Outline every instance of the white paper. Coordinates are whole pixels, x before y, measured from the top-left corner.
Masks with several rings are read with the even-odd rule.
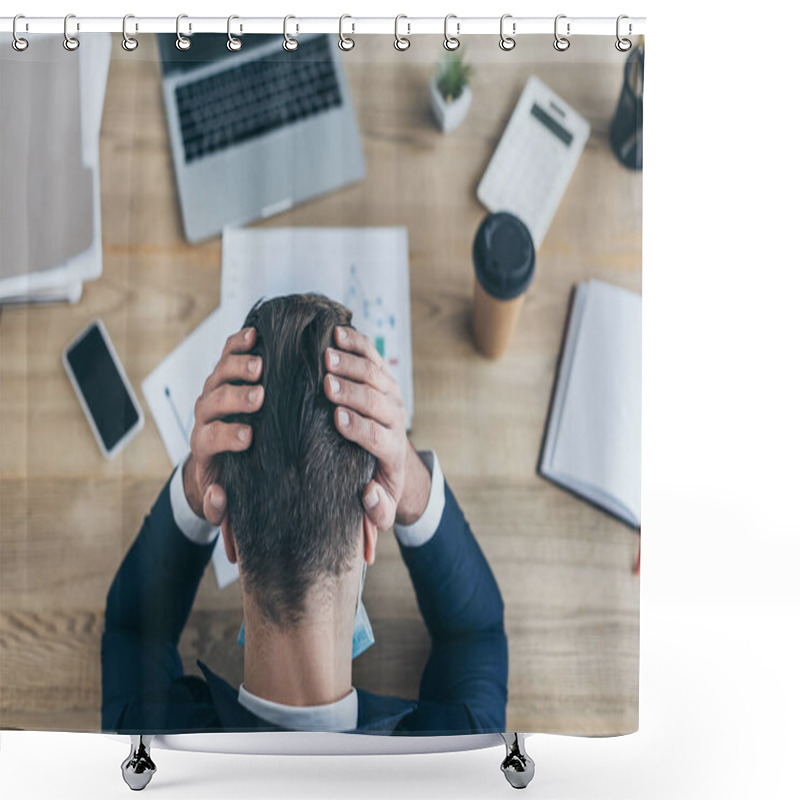
[[[371,337],[386,361],[399,385],[410,425],[413,412],[413,384],[407,232],[405,228],[294,228],[248,229],[230,227],[223,231],[221,302],[224,328],[231,331],[241,327],[249,310],[258,299],[311,291],[319,292],[348,307],[353,313],[353,325]]]
[[[189,440],[194,423],[194,404],[201,393],[205,380],[212,372],[221,355],[227,336],[220,325],[221,313],[217,309],[203,322],[146,377],[142,384],[142,389],[172,464],[176,466],[189,452]],[[212,561],[219,587],[223,588],[238,578],[238,566],[229,562],[225,554],[223,540],[219,537],[213,552]]]
[[[76,283],[98,278],[102,272],[101,193],[99,162],[99,142],[107,79],[111,53],[111,37],[107,34],[99,34],[86,38],[77,52],[81,126],[81,152],[84,165],[92,170],[92,192],[93,240],[87,249],[54,268],[11,278],[0,281],[0,297],[5,302],[22,302],[30,294],[32,302],[41,301],[40,296],[46,296],[48,300],[67,299],[74,301],[82,293],[76,289]]]
[[[81,260],[69,265],[75,277],[85,281],[99,278],[102,273],[101,191],[99,141],[111,53],[111,35],[88,36],[80,50],[80,77],[82,132],[82,144],[84,163],[93,169],[93,222],[94,238],[91,246],[82,256]]]

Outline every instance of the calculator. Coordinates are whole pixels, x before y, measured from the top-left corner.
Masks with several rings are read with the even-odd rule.
[[[506,211],[518,216],[528,227],[536,248],[540,247],[589,136],[590,124],[534,75],[528,80],[477,190],[478,198],[491,212]]]

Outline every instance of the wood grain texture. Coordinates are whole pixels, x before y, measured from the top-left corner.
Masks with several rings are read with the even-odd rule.
[[[501,53],[495,37],[470,38],[464,47],[474,66],[472,109],[463,127],[446,137],[435,131],[428,107],[428,82],[442,50],[438,38],[418,39],[407,53],[397,54],[386,37],[357,37],[357,47],[344,57],[368,167],[365,181],[260,224],[265,225],[406,225],[410,249],[415,405],[412,439],[419,448],[433,447],[496,575],[504,597],[510,656],[508,729],[599,735],[629,733],[638,727],[639,585],[631,570],[639,541],[635,532],[538,478],[535,469],[571,286],[592,276],[641,291],[642,178],[618,165],[608,146],[608,130],[621,83],[622,59],[608,38],[580,38],[566,54],[556,54],[547,36],[522,39],[512,53]],[[113,53],[101,137],[104,272],[101,279],[87,285],[79,305],[3,309],[0,329],[0,726],[38,729],[99,730],[100,647],[105,599],[112,577],[171,468],[148,408],[145,430],[111,463],[101,457],[59,361],[63,347],[84,325],[101,316],[139,395],[142,379],[219,303],[220,239],[192,247],[183,240],[153,39],[144,35],[135,54]],[[499,362],[486,362],[472,349],[468,325],[472,287],[471,240],[485,212],[475,197],[476,187],[528,76],[535,73],[590,120],[593,133],[537,257],[537,272],[510,349]],[[370,690],[414,697],[429,644],[394,537],[381,533],[376,564],[369,570],[365,596],[378,643],[354,664],[354,682]],[[235,641],[242,615],[239,584],[219,590],[209,569],[180,645],[186,671],[197,673],[198,656],[237,687],[242,675],[242,652]]]

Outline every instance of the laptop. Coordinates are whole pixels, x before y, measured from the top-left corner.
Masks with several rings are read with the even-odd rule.
[[[193,37],[191,50],[178,51],[172,34],[158,34],[165,106],[185,236],[189,242],[198,242],[220,233],[227,224],[241,224],[278,214],[302,202],[363,179],[366,168],[346,78],[333,35],[299,35],[300,46],[293,53],[283,50],[281,35],[254,35],[243,37],[243,49],[232,53],[226,49],[227,35],[204,34]]]

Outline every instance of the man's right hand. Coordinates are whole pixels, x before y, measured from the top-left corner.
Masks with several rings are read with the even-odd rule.
[[[221,524],[226,512],[226,497],[221,487],[214,483],[215,477],[211,471],[211,462],[214,455],[226,451],[240,452],[249,448],[252,438],[252,428],[245,424],[223,422],[224,418],[236,413],[253,413],[261,407],[264,399],[264,390],[260,384],[253,385],[261,376],[262,364],[261,357],[249,355],[255,342],[255,329],[251,327],[237,332],[228,338],[219,361],[204,385],[203,390],[195,405],[195,420],[190,439],[191,454],[185,464],[183,476],[184,490],[190,506],[195,513],[215,526]],[[243,385],[234,385],[231,381],[243,381]]]

